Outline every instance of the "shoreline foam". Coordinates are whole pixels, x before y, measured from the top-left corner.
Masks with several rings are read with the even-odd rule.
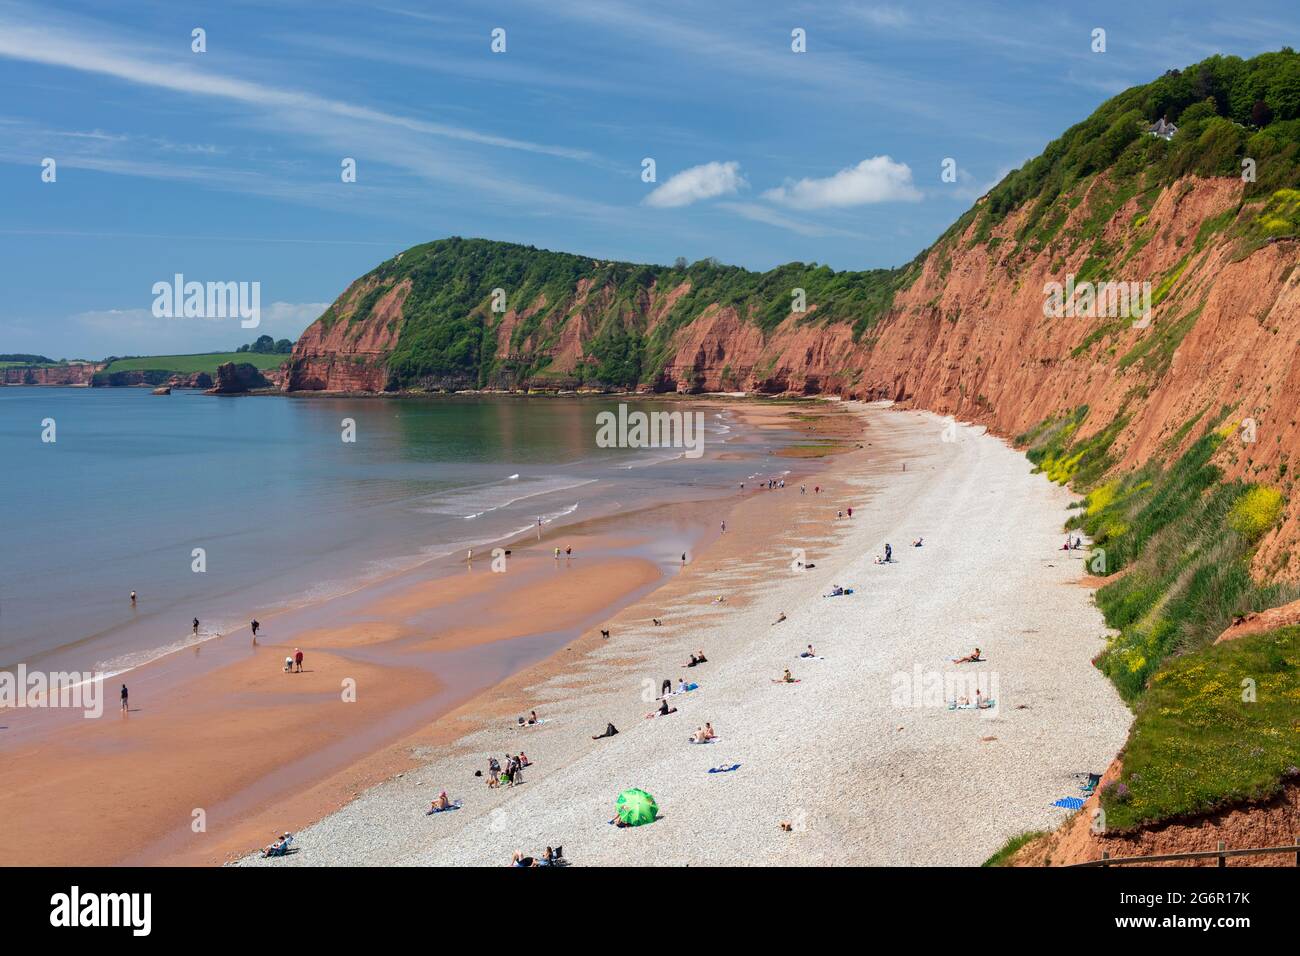
[[[262,615],[263,631],[257,649],[238,631],[192,645],[138,668],[130,680],[132,704],[145,710],[122,721],[110,706],[109,724],[69,720],[36,729],[36,736],[6,738],[7,773],[0,767],[0,811],[28,834],[0,851],[7,863],[148,863],[189,853],[191,810],[204,808],[212,835],[247,847],[241,820],[291,813],[296,820],[294,784],[304,792],[330,786],[366,763],[384,764],[391,743],[514,671],[556,648],[657,584],[661,574],[643,552],[646,522],[662,523],[673,510],[691,540],[704,541],[719,510],[729,510],[736,498],[715,496],[547,528],[540,544],[524,533],[515,542],[509,588],[542,586],[533,603],[551,602],[554,610],[544,618],[500,602],[508,613],[498,614],[481,585],[503,586],[506,577],[486,573],[490,561],[476,562],[476,574],[443,573],[405,578],[399,590],[387,579],[343,596],[354,620],[339,628],[325,613],[289,634],[277,615]],[[452,662],[492,644],[483,669],[459,670],[451,688],[412,664],[439,654]],[[308,663],[333,676],[333,689],[279,674],[279,658],[296,645],[308,650]],[[466,609],[480,628],[439,641],[422,640],[421,634],[444,634],[429,617],[442,607]],[[339,714],[337,677],[364,675],[363,686],[381,688],[383,693],[361,695],[355,712]],[[538,577],[551,572],[550,546],[570,540],[578,547],[553,586]],[[306,816],[322,814],[344,802],[337,794]]]
[[[821,495],[799,496],[798,482],[750,497],[728,517],[729,532],[682,575],[611,619],[612,640],[589,636],[475,699],[404,744],[408,771],[357,795],[357,799],[298,833],[298,853],[284,860],[241,859],[241,865],[506,864],[515,849],[534,855],[557,843],[578,864],[978,864],[1013,834],[1053,826],[1067,815],[1050,802],[1076,792],[1073,774],[1103,768],[1123,743],[1131,717],[1110,684],[1090,664],[1106,628],[1081,579],[1079,553],[1057,551],[1069,493],[1032,472],[1023,455],[974,428],[961,427],[955,442],[940,441],[943,422],[930,414],[865,409],[867,446],[838,458]],[[996,715],[924,705],[900,707],[891,698],[900,674],[959,671],[948,659],[977,645],[985,650],[982,671],[998,680]],[[662,819],[634,831],[606,827],[618,791],[637,785],[658,797]],[[520,749],[534,761],[520,788],[489,790],[473,773],[488,757]],[[689,673],[701,689],[673,699],[678,715],[644,722],[660,680]],[[444,788],[465,807],[448,819],[424,817],[423,808]],[[709,747],[689,747],[685,736],[708,720],[723,738]],[[549,723],[521,732],[511,727],[513,715],[536,708]],[[791,549],[803,547],[817,568],[798,574],[790,571]],[[688,672],[679,668],[688,653],[703,646],[711,663]],[[830,599],[819,596],[833,583],[855,587],[854,596]],[[886,539],[894,544],[895,564],[871,563]],[[611,719],[623,732],[611,740],[590,740]],[[804,663],[796,654],[810,642],[826,660]],[[802,680],[794,686],[772,683],[785,666]],[[741,763],[735,773],[709,775],[710,766]],[[836,520],[835,511],[850,504],[855,518]],[[924,535],[924,549],[905,547]]]

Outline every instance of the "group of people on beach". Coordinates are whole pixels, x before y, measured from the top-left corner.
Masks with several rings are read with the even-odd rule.
[[[717,735],[712,727],[711,723],[707,722],[703,727],[697,727],[696,731],[691,735],[690,742],[699,744],[708,742],[717,739]]]
[[[523,770],[532,764],[521,750],[518,754],[506,754],[504,758],[488,756],[486,773],[475,770],[475,776],[485,776],[489,788],[512,787],[523,782]],[[698,686],[678,677],[675,689],[672,681],[666,678],[661,682],[657,708],[646,715],[646,719],[678,713],[677,708],[670,705],[668,698],[683,694]],[[563,849],[548,847],[540,858],[529,856],[518,850],[513,853],[510,866],[529,867],[565,864]],[[710,721],[706,722],[688,737],[689,743],[702,744],[720,739]],[[452,801],[446,790],[442,790],[425,812],[435,814],[460,807],[460,801]],[[693,668],[710,662],[704,651],[700,649],[691,653],[682,667]],[[533,709],[528,715],[517,717],[517,727],[528,727],[543,723]],[[611,720],[603,732],[591,736],[592,741],[610,738],[621,733]],[[787,666],[773,683],[792,684],[800,682]],[[279,855],[270,851],[277,845],[281,846],[280,854],[293,838],[287,834],[265,851],[263,855]],[[286,671],[292,663],[300,672],[303,658],[301,650],[295,649],[295,657],[286,659]],[[769,489],[785,488],[785,478],[766,479],[765,487]],[[818,659],[812,643],[797,655],[801,659]],[[892,562],[892,545],[885,543],[884,563]],[[961,662],[982,659],[978,647],[973,654],[957,660]],[[853,517],[853,509],[849,507],[836,513],[838,518]],[[836,586],[832,594],[852,593],[846,589]],[[555,547],[553,553],[556,560],[560,559],[562,548]],[[254,620],[252,624],[255,643],[259,624]],[[726,520],[720,523],[721,533],[727,533]],[[610,630],[602,628],[601,637],[608,639]],[[821,485],[814,485],[813,494],[820,495]],[[806,495],[808,491],[806,485],[800,485],[800,493]],[[563,548],[563,555],[571,555],[572,548]],[[658,618],[652,620],[655,626],[663,626]],[[685,564],[688,555],[683,552],[681,559]],[[783,612],[776,623],[786,620]],[[919,537],[912,546],[921,547]],[[722,603],[725,598],[720,597],[713,603]],[[782,829],[790,829],[789,824],[783,824]]]
[[[674,691],[671,679],[666,678],[662,681],[660,691],[660,700],[671,696],[683,694],[695,689],[697,685],[693,683],[688,684],[685,679],[679,677],[676,689]]]
[[[295,648],[294,654],[285,658],[283,669],[285,673],[289,673],[294,672],[301,673],[304,659],[304,655],[300,648]]]
[[[491,789],[495,789],[502,786],[512,788],[523,781],[522,773],[525,768],[531,766],[531,762],[525,753],[521,752],[515,755],[507,754],[502,763],[494,756],[488,757],[488,771],[486,777],[487,786]]]

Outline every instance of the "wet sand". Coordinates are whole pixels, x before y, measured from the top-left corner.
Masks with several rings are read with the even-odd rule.
[[[1103,646],[1104,623],[1084,587],[1082,553],[1058,551],[1070,493],[1035,474],[1022,454],[976,428],[960,427],[955,441],[942,441],[943,421],[929,414],[865,408],[862,438],[799,492],[797,480],[781,491],[751,491],[728,518],[728,532],[679,575],[609,619],[610,640],[591,634],[475,699],[401,745],[407,768],[296,835],[296,854],[284,859],[243,858],[240,865],[506,865],[515,850],[536,857],[555,844],[577,865],[977,865],[1016,832],[1050,827],[1067,813],[1050,804],[1074,788],[1074,772],[1106,765],[1126,736],[1131,714],[1089,659]],[[998,701],[991,710],[953,709],[913,687],[913,675],[974,682]],[[609,826],[617,794],[641,786],[659,799],[659,820],[628,831]],[[521,749],[532,759],[521,786],[492,789],[474,771]],[[661,681],[685,676],[700,688],[669,699],[679,713],[647,720]],[[427,817],[423,811],[442,788],[465,803],[457,813]],[[694,747],[685,738],[708,720],[721,739]],[[518,730],[513,717],[534,708],[546,723]],[[960,666],[951,660],[982,647],[984,663]],[[685,670],[687,654],[704,648],[709,663]],[[886,540],[894,543],[894,562],[875,564]],[[832,584],[852,586],[854,595],[822,597]],[[609,720],[621,730],[613,739],[593,740]],[[797,655],[811,642],[823,660],[807,661]],[[800,553],[816,567],[800,572],[791,563]],[[799,683],[776,681],[788,666]]]
[[[105,687],[105,715],[97,721],[60,711],[8,711],[0,776],[0,817],[9,822],[0,864],[217,863],[335,810],[365,788],[416,765],[423,748],[443,746],[460,733],[460,721],[443,717],[477,696],[512,712],[511,675],[549,658],[559,667],[579,636],[588,643],[611,616],[678,574],[677,552],[695,553],[717,535],[716,525],[743,497],[739,495],[665,506],[557,529],[511,544],[506,573],[495,573],[490,552],[435,577],[407,575],[302,611],[267,617],[257,647],[246,634],[229,634],[126,674],[131,691],[131,713],[117,713],[116,681]],[[812,424],[793,419],[791,406],[744,407],[745,421],[762,426],[810,428],[836,434],[838,415],[814,414]],[[306,653],[304,674],[284,674],[280,663],[298,646]],[[789,466],[782,460],[755,461],[756,470]],[[574,548],[573,557],[553,558],[555,545]],[[355,702],[343,697],[354,686]]]

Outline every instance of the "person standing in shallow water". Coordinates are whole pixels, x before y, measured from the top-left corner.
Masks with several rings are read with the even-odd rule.
[[[137,594],[133,589],[130,593],[130,602],[132,607],[135,607],[137,603]]]
[[[257,635],[260,627],[260,622],[254,618],[251,622],[251,628],[253,640],[253,644],[256,644]]]
[[[120,691],[121,711],[124,713],[128,712],[128,700],[129,694],[127,686],[123,683]]]

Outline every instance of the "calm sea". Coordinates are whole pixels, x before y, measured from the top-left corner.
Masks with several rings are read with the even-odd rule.
[[[404,399],[216,397],[189,391],[154,397],[146,389],[0,388],[0,665],[119,672],[195,643],[190,619],[202,620],[201,641],[244,627],[252,615],[313,604],[378,579],[526,533],[541,520],[547,527],[635,510],[655,503],[731,494],[742,481],[781,474],[780,460],[768,456],[783,436],[749,431],[715,407],[706,409],[705,457],[694,461],[671,449],[604,449],[596,446],[596,414],[617,409],[618,399],[491,397]],[[630,404],[646,411],[692,409],[689,405],[648,401]],[[356,442],[342,441],[343,419],[355,420]],[[56,442],[42,442],[45,419],[54,420]],[[195,572],[195,550],[201,549],[206,570]],[[140,592],[136,609],[129,604],[130,591]]]

